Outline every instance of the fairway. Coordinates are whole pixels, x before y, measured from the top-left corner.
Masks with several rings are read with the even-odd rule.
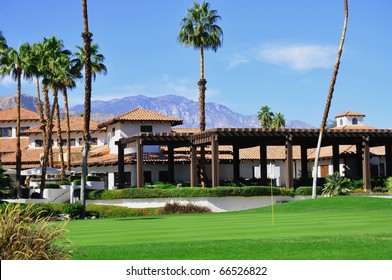
[[[235,259],[268,259],[272,260],[295,259],[301,260],[322,259],[372,259],[377,260],[392,259],[392,199],[361,197],[345,197],[321,198],[314,200],[306,200],[275,205],[274,226],[272,222],[271,207],[228,213],[191,214],[87,220],[70,221],[66,227],[69,231],[67,237],[73,243],[74,259],[109,260],[148,259],[220,259],[224,260]]]

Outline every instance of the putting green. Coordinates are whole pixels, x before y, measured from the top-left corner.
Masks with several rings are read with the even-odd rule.
[[[67,225],[69,232],[67,236],[72,242],[75,253],[74,259],[392,259],[392,199],[353,197],[320,198],[315,200],[306,200],[274,205],[274,226],[272,222],[272,208],[268,207],[244,211],[224,213],[169,215],[161,216],[70,221]]]

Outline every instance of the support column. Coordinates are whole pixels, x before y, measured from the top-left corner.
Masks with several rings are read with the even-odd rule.
[[[175,182],[174,177],[174,149],[173,145],[168,145],[168,181],[173,184]]]
[[[118,147],[118,169],[119,179],[117,188],[122,189],[120,188],[124,188],[125,182],[125,177],[124,158],[124,145],[119,142],[116,142],[116,143]]]
[[[212,187],[216,187],[219,186],[219,144],[217,138],[218,137],[212,137],[211,142],[211,147],[212,159],[211,163],[212,171]]]
[[[267,166],[267,147],[265,143],[261,143],[263,144],[260,144],[260,166],[261,180],[261,184],[264,185],[268,185],[268,181]]]
[[[334,144],[332,145],[333,153],[333,172],[340,172],[339,163],[340,165],[339,155],[340,157],[339,150],[339,144]]]
[[[144,185],[144,181],[143,162],[143,146],[141,140],[138,140],[136,146],[136,150],[137,166],[136,171],[137,169],[137,188],[142,188]]]
[[[362,177],[363,173],[362,166],[362,144],[356,144],[356,175],[358,178]],[[354,175],[353,173],[352,175]]]
[[[363,183],[364,183],[363,187],[366,192],[371,192],[371,181],[370,166],[370,162],[369,143],[369,137],[367,136],[363,138],[362,147],[362,158],[363,156],[362,163]]]
[[[240,178],[240,165],[239,148],[237,144],[235,145],[233,145],[233,179],[235,180],[239,180]]]
[[[385,172],[386,177],[391,177],[392,175],[392,146],[391,144],[387,144],[386,146],[385,144],[385,150],[386,158],[385,162],[386,174]]]
[[[197,185],[197,151],[196,146],[193,145],[189,148],[191,149],[190,154],[190,183],[191,187],[196,187]]]
[[[308,164],[307,159],[308,161],[307,153],[307,149],[309,148],[305,145],[301,145],[301,178],[305,179],[309,177],[308,174]]]
[[[285,149],[286,155],[285,169],[286,173],[286,188],[294,188],[293,175],[293,161],[292,142],[292,136],[288,136],[290,137],[286,137]]]

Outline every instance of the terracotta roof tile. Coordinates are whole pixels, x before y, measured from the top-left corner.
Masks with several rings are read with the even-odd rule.
[[[336,116],[335,117],[335,118],[347,116],[362,116],[364,117],[365,115],[361,113],[357,112],[349,111],[342,113]]]
[[[16,150],[16,138],[0,138],[0,153],[6,153],[15,152]],[[29,144],[29,139],[26,137],[22,137],[20,138],[21,144],[21,149],[27,148]]]
[[[83,117],[74,117],[70,118],[70,131],[73,132],[83,132],[84,128],[84,121]],[[90,119],[90,132],[94,132],[99,131],[103,132],[107,130],[104,128],[98,128],[98,124]],[[41,131],[38,126],[37,127],[26,130],[25,130],[21,133],[27,135],[32,134],[41,133]],[[66,123],[66,119],[62,119],[60,123],[61,130],[64,132],[66,131],[66,127],[67,127]],[[54,121],[53,133],[57,133],[57,123],[58,122]]]
[[[4,110],[0,110],[0,122],[5,121],[9,122],[10,121],[16,121],[17,119],[17,108],[15,107],[13,108]],[[21,120],[26,121],[39,121],[39,115],[35,112],[22,108],[20,109],[21,119]]]
[[[340,126],[331,128],[334,130],[372,130],[376,129],[376,128],[369,126],[353,125],[350,126],[348,125],[344,126]]]
[[[180,125],[184,122],[182,120],[178,118],[165,115],[151,110],[147,110],[142,108],[137,108],[133,110],[118,116],[106,122],[100,124],[99,127],[103,127],[120,121],[149,121],[170,122],[173,126],[176,125]]]

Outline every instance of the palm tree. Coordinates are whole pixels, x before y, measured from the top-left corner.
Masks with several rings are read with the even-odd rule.
[[[273,118],[274,118],[274,113],[269,110],[271,109],[267,106],[262,106],[259,112],[258,113],[258,119],[260,123],[262,128],[267,128],[271,127]]]
[[[99,49],[99,45],[97,43],[93,43],[90,48],[91,62],[91,70],[93,79],[95,82],[97,74],[102,74],[106,75],[107,73],[107,68],[103,63],[105,59],[104,55],[100,53],[98,53]],[[85,59],[85,54],[82,46],[77,46],[78,51],[75,53],[76,59],[75,58],[76,63],[76,67],[84,68],[83,67],[83,66]]]
[[[215,23],[221,19],[216,10],[211,10],[209,2],[204,2],[200,5],[194,1],[193,7],[187,9],[187,16],[182,19],[181,24],[182,24],[178,39],[181,45],[185,43],[185,46],[191,46],[196,49],[200,49],[200,79],[198,83],[199,91],[200,130],[204,131],[206,126],[205,115],[205,100],[206,82],[204,75],[204,50],[211,49],[216,52],[219,47],[221,47],[223,39],[223,30]],[[205,150],[203,145],[201,149],[200,175],[203,187],[205,183]]]
[[[17,81],[17,94],[16,98],[17,108],[16,136],[16,180],[17,194],[19,198],[21,194],[21,169],[22,153],[20,145],[20,107],[21,103],[20,99],[21,95],[21,80],[23,75],[27,78],[29,78],[27,70],[27,65],[26,61],[30,51],[30,45],[26,43],[21,45],[18,50],[11,48],[4,49],[4,42],[3,44],[0,69],[0,75],[3,76],[8,75]]]
[[[280,128],[285,127],[285,119],[283,114],[281,113],[276,113],[273,118],[272,121],[271,127],[274,128]]]
[[[322,195],[327,196],[348,195],[350,191],[349,185],[347,184],[351,181],[348,178],[341,176],[339,172],[335,172],[335,173],[326,177],[325,180],[326,180],[323,188]]]
[[[44,38],[41,48],[39,64],[38,68],[42,76],[42,92],[44,100],[44,110],[46,122],[45,129],[44,151],[42,161],[42,167],[41,186],[40,193],[43,194],[43,189],[45,185],[46,168],[53,165],[52,140],[52,134],[54,114],[58,97],[57,97],[60,86],[60,79],[56,77],[60,74],[57,68],[58,61],[63,57],[71,54],[69,50],[65,50],[62,41],[58,40],[54,37],[48,38],[50,39]],[[49,97],[49,88],[52,88],[54,100],[51,109]]]
[[[3,35],[2,31],[0,31],[0,58],[2,55],[3,51],[7,50],[8,48],[8,47],[5,37]]]
[[[319,135],[316,152],[315,162],[314,169],[315,169],[314,173],[312,189],[312,198],[317,198],[317,186],[318,168],[318,164],[323,134],[327,121],[333,95],[334,89],[335,84],[338,73],[340,62],[342,52],[346,33],[348,17],[348,1],[344,0],[344,12],[345,14],[342,34],[338,51],[337,58],[335,64],[334,69],[331,80],[329,89],[323,117],[320,129]]]
[[[82,36],[84,43],[84,54],[85,84],[84,117],[84,124],[83,139],[84,143],[83,156],[82,166],[81,189],[80,196],[82,203],[82,211],[81,215],[83,219],[85,215],[86,202],[85,197],[86,182],[87,170],[87,163],[89,147],[90,133],[89,129],[90,125],[91,103],[91,90],[92,84],[91,77],[92,79],[91,58],[91,43],[93,34],[89,32],[88,19],[88,15],[87,0],[82,0],[82,5],[84,28],[84,33],[83,31]]]

